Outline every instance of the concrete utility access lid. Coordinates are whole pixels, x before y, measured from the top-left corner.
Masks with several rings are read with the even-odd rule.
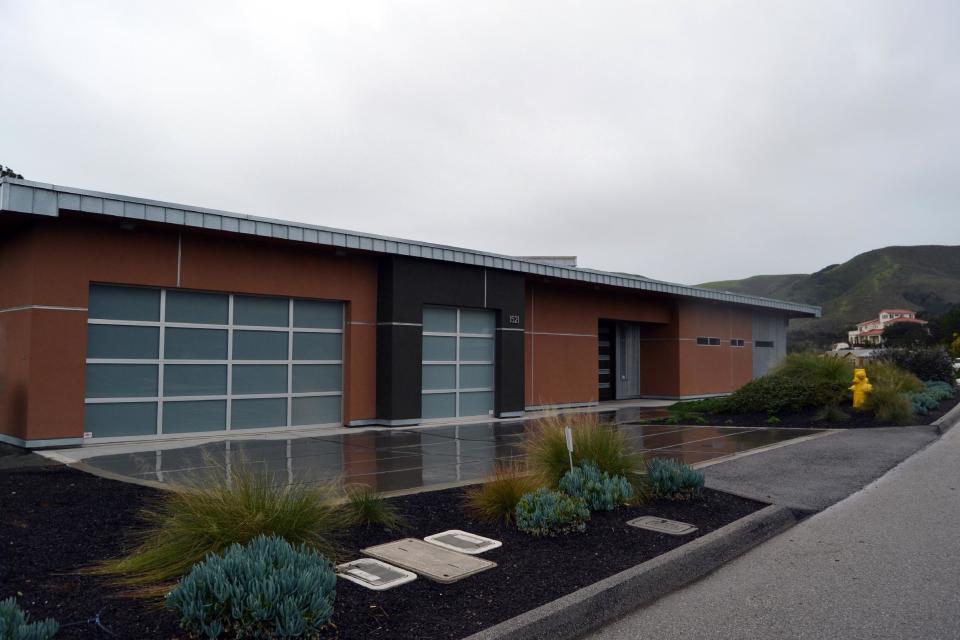
[[[371,558],[362,558],[336,566],[336,571],[340,577],[370,589],[378,591],[384,590],[410,582],[416,579],[416,574]]]
[[[443,548],[471,555],[482,553],[502,546],[502,542],[459,530],[449,530],[444,532],[424,537],[425,541]]]
[[[631,520],[627,522],[628,525],[661,533],[678,536],[687,535],[696,531],[698,528],[690,524],[654,516],[643,516]]]
[[[430,579],[442,583],[451,583],[466,577],[496,566],[493,562],[442,548],[419,539],[407,538],[393,542],[363,549],[363,553],[373,557],[410,570]]]

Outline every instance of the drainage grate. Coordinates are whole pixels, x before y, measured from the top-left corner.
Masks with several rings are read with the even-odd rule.
[[[483,553],[502,546],[502,542],[459,530],[449,530],[444,532],[424,537],[425,541],[443,548],[471,555]]]
[[[412,581],[416,579],[416,574],[372,558],[362,558],[336,566],[336,571],[340,577],[370,589],[380,591],[392,588]]]
[[[443,583],[450,583],[496,566],[493,562],[469,555],[445,549],[418,539],[408,538],[393,542],[363,549],[365,554],[415,572],[432,580]]]
[[[678,536],[687,535],[696,531],[698,528],[690,524],[654,516],[643,516],[631,520],[627,522],[628,525],[661,533]]]

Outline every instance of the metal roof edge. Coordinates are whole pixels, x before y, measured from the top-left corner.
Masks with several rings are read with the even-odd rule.
[[[761,297],[697,287],[591,269],[565,267],[525,260],[510,256],[427,242],[416,241],[303,223],[298,223],[214,209],[75,188],[7,177],[0,179],[0,210],[57,217],[61,208],[96,214],[251,235],[466,264],[583,282],[614,286],[772,309],[817,317],[821,316],[821,307]]]

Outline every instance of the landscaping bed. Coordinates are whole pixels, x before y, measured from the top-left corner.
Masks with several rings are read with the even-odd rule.
[[[823,418],[820,409],[808,409],[792,414],[782,414],[777,416],[777,421],[771,421],[768,413],[714,414],[697,414],[697,419],[688,421],[689,424],[707,424],[715,426],[769,427],[782,428],[816,428],[831,429],[874,428],[896,426],[878,420],[870,413],[852,410],[849,406],[841,409],[847,416],[844,420],[828,420]],[[960,393],[956,397],[941,401],[937,409],[931,411],[926,415],[916,417],[914,423],[918,425],[929,425],[943,416],[960,403]],[[669,424],[675,421],[670,418],[655,418],[643,422],[653,424]]]
[[[463,510],[464,489],[451,489],[389,499],[406,519],[409,527],[396,534],[374,525],[349,528],[339,538],[344,560],[359,557],[359,549],[404,537],[421,537],[456,527],[503,541],[503,547],[482,555],[498,563],[497,567],[447,586],[421,579],[385,592],[370,591],[342,580],[338,582],[333,624],[324,638],[394,638],[447,639],[464,637],[657,556],[752,513],[766,505],[727,494],[705,489],[700,497],[682,501],[651,501],[641,505],[592,514],[585,533],[535,539],[511,526],[476,522]],[[62,625],[59,638],[185,638],[173,613],[158,606],[159,602],[126,598],[103,577],[76,573],[80,569],[123,552],[127,535],[138,527],[137,510],[162,495],[155,489],[108,480],[62,467],[0,473],[0,545],[0,598],[13,595],[34,618],[55,617]],[[625,521],[646,513],[696,524],[700,529],[691,536],[674,537],[628,527]],[[87,621],[98,615],[113,637]]]

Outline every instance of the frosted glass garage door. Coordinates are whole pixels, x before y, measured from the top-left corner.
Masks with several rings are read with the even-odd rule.
[[[487,310],[427,306],[423,313],[422,418],[435,418],[489,415],[493,411],[494,377],[495,313]]]
[[[343,304],[338,302],[104,285],[90,286],[86,382],[85,431],[93,437],[138,436],[341,423],[342,396]]]

